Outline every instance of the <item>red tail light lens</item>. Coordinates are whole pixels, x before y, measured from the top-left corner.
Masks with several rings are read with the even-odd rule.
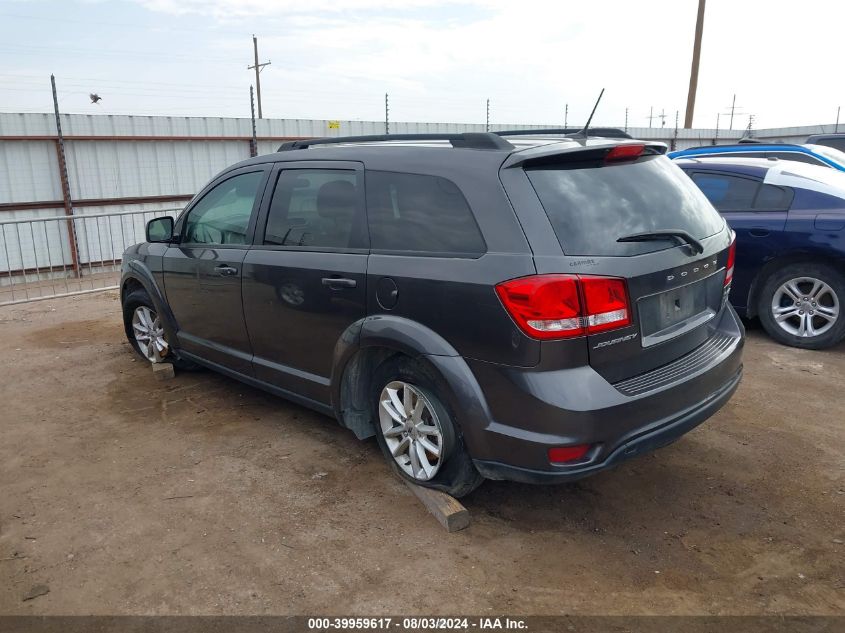
[[[587,333],[596,333],[628,325],[631,321],[626,286],[623,279],[615,278],[581,276],[580,280],[585,301]]]
[[[553,339],[581,335],[583,332],[578,284],[578,278],[573,275],[554,274],[531,276],[512,280],[498,284],[496,290],[505,308],[521,329],[530,336],[541,339]]]
[[[735,234],[733,234],[731,243],[729,247],[727,263],[726,264],[726,275],[724,285],[727,286],[731,283],[734,271],[736,245]]]
[[[548,449],[548,458],[551,463],[562,463],[574,461],[580,459],[586,455],[590,447],[587,443],[582,445],[577,445],[561,447],[556,447]]]
[[[605,156],[605,162],[611,162],[629,160],[634,160],[640,157],[644,152],[645,146],[641,144],[635,144],[631,145],[619,145],[612,148]]]
[[[559,339],[601,332],[631,324],[631,314],[625,281],[618,278],[578,275],[548,274],[520,278],[500,283],[496,287],[496,291],[507,311],[523,332],[536,339]]]

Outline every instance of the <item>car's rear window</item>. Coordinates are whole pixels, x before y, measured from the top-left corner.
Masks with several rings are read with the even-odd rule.
[[[619,243],[618,238],[638,233],[663,229],[681,229],[699,240],[714,235],[724,226],[723,220],[704,195],[680,169],[663,156],[643,157],[636,162],[613,165],[566,163],[527,168],[526,172],[544,207],[563,250],[567,255],[624,256],[651,252],[677,246],[673,240]]]

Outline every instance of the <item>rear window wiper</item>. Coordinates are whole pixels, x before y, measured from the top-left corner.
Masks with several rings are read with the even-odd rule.
[[[632,234],[618,238],[616,242],[637,242],[654,241],[670,239],[674,239],[681,243],[691,246],[698,255],[703,252],[704,248],[700,241],[695,238],[686,231],[678,229],[662,229]]]

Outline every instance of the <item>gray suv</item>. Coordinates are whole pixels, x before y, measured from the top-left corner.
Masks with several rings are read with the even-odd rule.
[[[324,138],[286,143],[277,152],[243,161],[218,174],[176,218],[157,218],[147,225],[147,241],[129,248],[124,255],[121,298],[127,337],[138,352],[150,361],[207,367],[336,418],[360,439],[375,436],[389,463],[405,479],[461,497],[487,478],[531,482],[563,482],[586,476],[675,440],[715,413],[733,394],[741,378],[744,331],[727,298],[733,271],[734,235],[696,186],[665,155],[665,145],[626,139],[478,134]]]

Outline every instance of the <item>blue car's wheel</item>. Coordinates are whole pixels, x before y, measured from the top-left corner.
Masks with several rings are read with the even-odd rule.
[[[833,345],[845,338],[845,277],[835,269],[823,264],[811,263],[798,263],[785,266],[768,277],[761,290],[758,309],[762,325],[773,338],[787,345],[810,349],[823,349]]]

